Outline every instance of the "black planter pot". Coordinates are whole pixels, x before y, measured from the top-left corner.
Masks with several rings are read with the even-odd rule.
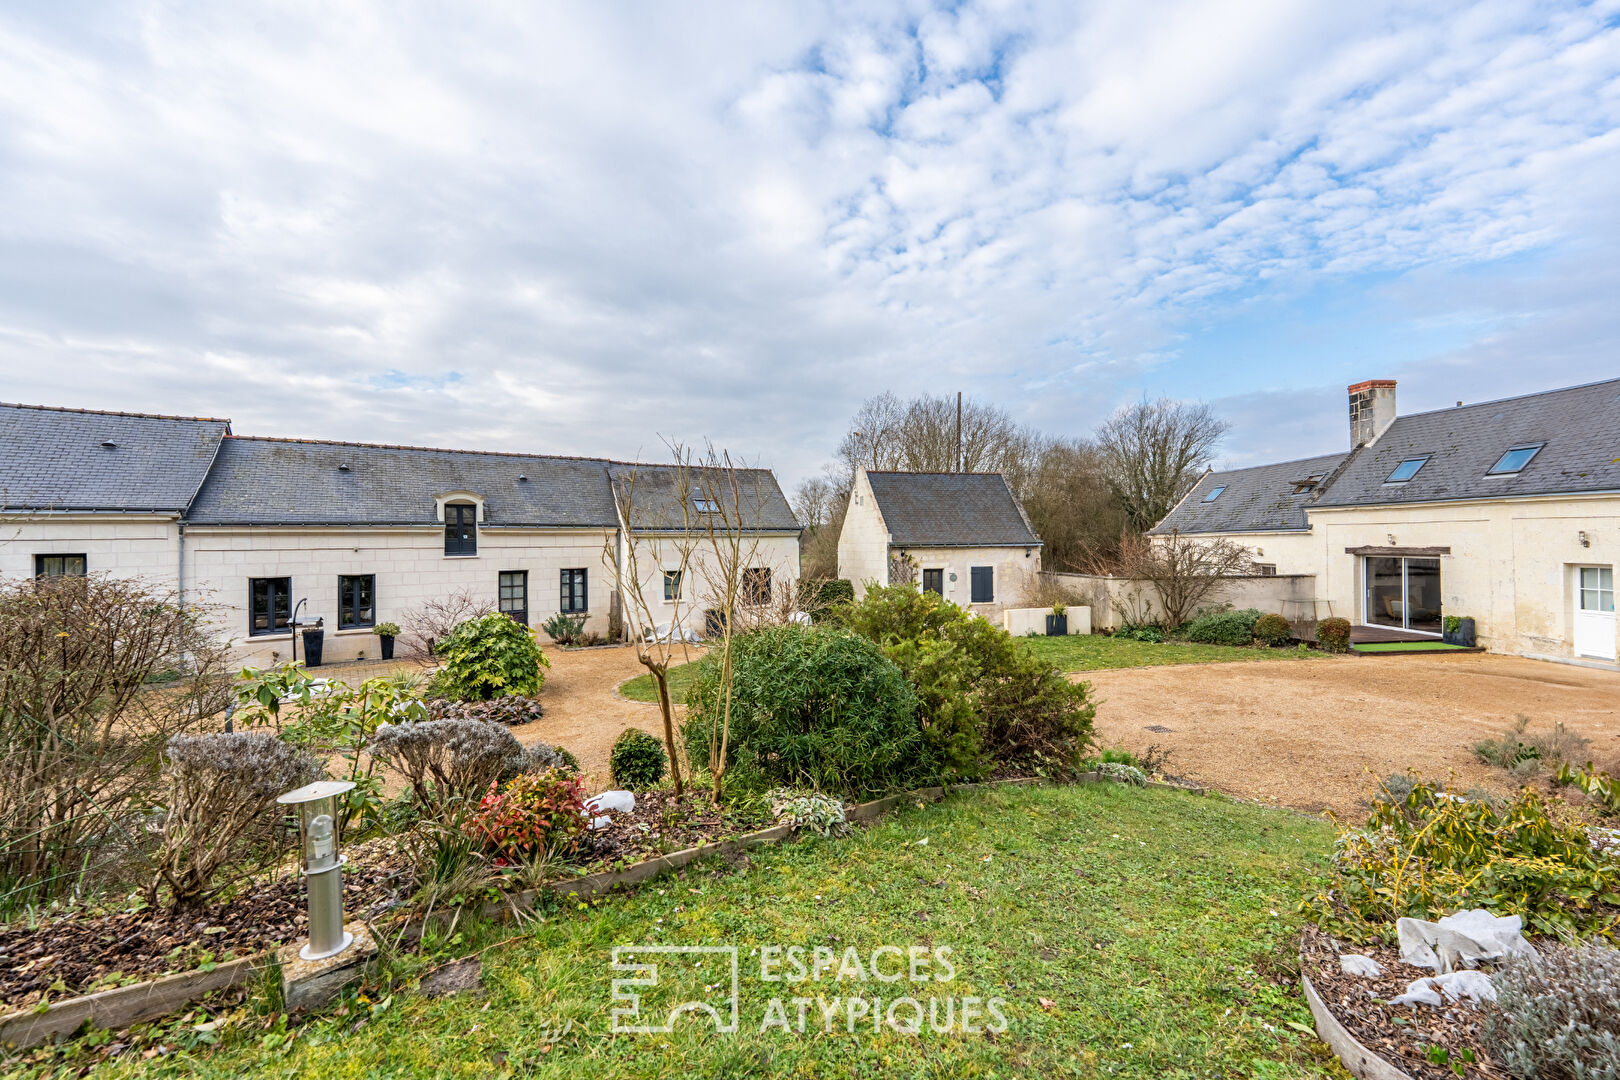
[[[1471,648],[1476,647],[1476,628],[1475,619],[1471,617],[1462,617],[1457,620],[1457,625],[1455,629],[1447,628],[1443,630],[1442,640],[1446,643]]]
[[[306,667],[315,667],[322,665],[323,657],[324,629],[307,629],[302,631]]]
[[[395,637],[391,635],[379,635],[382,660],[392,660],[394,653]]]
[[[1046,636],[1066,636],[1068,632],[1066,615],[1057,615],[1047,614],[1046,619]]]

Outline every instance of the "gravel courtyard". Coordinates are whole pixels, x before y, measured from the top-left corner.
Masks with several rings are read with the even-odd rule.
[[[1376,779],[1412,767],[1440,780],[1455,772],[1456,786],[1512,790],[1505,773],[1479,764],[1470,750],[1475,741],[1502,733],[1520,712],[1532,719],[1532,732],[1560,721],[1592,740],[1591,754],[1597,763],[1620,775],[1620,674],[1511,657],[1470,654],[1318,659],[1310,662],[1266,662],[1107,670],[1072,676],[1091,682],[1099,702],[1097,730],[1102,743],[1139,751],[1154,743],[1171,751],[1169,771],[1236,796],[1316,812],[1358,813]]]

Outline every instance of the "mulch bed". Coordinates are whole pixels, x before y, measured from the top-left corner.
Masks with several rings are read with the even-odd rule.
[[[17,922],[0,928],[0,1012],[18,1011],[48,997],[54,1000],[191,969],[208,960],[219,962],[252,954],[305,937],[307,924],[303,880],[285,873],[279,879],[248,886],[200,911],[172,913],[156,909],[63,915],[30,927]],[[348,849],[344,878],[345,911],[351,917],[374,917],[394,904],[406,881],[395,861],[382,848],[357,845]]]
[[[1314,926],[1305,927],[1302,944],[1302,968],[1336,1018],[1362,1044],[1411,1076],[1423,1080],[1456,1080],[1457,1076],[1496,1078],[1508,1076],[1479,1045],[1480,1008],[1465,1002],[1449,1003],[1442,1007],[1391,1005],[1387,1002],[1405,992],[1409,983],[1434,972],[1400,962],[1398,948],[1388,945],[1346,945],[1336,948],[1332,937]],[[1384,969],[1381,978],[1371,979],[1342,974],[1339,952],[1368,955]],[[1426,1052],[1429,1047],[1441,1047],[1449,1053],[1450,1063],[1434,1063]],[[1462,1063],[1458,1053],[1465,1048],[1471,1049],[1476,1059],[1474,1063]],[[1450,1062],[1462,1065],[1464,1072],[1459,1073]]]
[[[587,834],[577,859],[589,871],[607,870],[618,864],[629,864],[703,844],[712,844],[776,824],[766,812],[742,813],[723,807],[715,808],[706,791],[689,791],[678,801],[672,792],[655,790],[636,794],[636,808],[630,813],[611,813],[612,824]]]

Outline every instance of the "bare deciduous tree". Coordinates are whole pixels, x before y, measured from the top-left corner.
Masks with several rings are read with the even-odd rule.
[[[1111,570],[1117,562],[1119,541],[1127,520],[1105,477],[1101,450],[1092,444],[1078,440],[1053,440],[1044,447],[1021,500],[1036,532],[1045,543],[1041,558],[1046,569],[1095,573]]]
[[[1165,517],[1177,500],[1195,483],[1230,425],[1216,416],[1209,405],[1161,399],[1124,406],[1099,428],[1097,441],[1107,482],[1135,532],[1146,532]]]
[[[808,479],[798,486],[793,501],[793,510],[805,529],[801,539],[801,566],[803,575],[812,578],[834,578],[837,573],[837,546],[849,496],[848,487],[829,471],[828,475]]]
[[[460,590],[427,601],[403,615],[399,645],[404,656],[420,660],[433,659],[438,643],[464,621],[492,613],[496,608],[488,598],[478,596],[470,590]]]
[[[1157,594],[1168,627],[1175,630],[1216,597],[1226,578],[1250,572],[1253,556],[1249,549],[1226,539],[1189,538],[1173,531],[1169,535],[1155,537],[1129,536],[1122,541],[1121,570],[1123,576],[1149,583]]]

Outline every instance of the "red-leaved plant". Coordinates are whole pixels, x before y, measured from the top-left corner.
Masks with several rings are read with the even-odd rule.
[[[464,826],[470,834],[495,850],[498,865],[505,865],[546,852],[563,856],[576,850],[588,821],[583,805],[583,789],[578,778],[553,770],[516,776],[502,784],[494,783]]]

